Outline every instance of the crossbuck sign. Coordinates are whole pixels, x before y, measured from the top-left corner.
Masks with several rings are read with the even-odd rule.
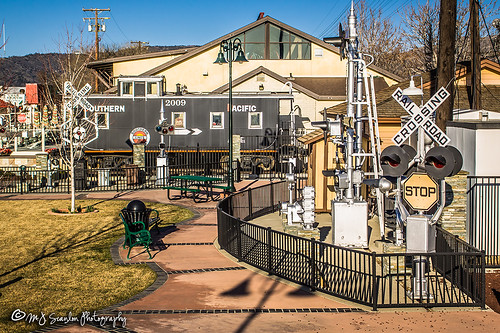
[[[69,81],[65,81],[64,87],[65,93],[71,95],[71,101],[68,102],[67,107],[69,108],[80,105],[84,110],[92,112],[94,111],[94,106],[87,101],[85,97],[91,90],[91,85],[87,83],[80,91],[77,91]]]
[[[422,108],[419,108],[408,96],[404,95],[402,90],[398,87],[392,96],[412,117],[392,139],[394,143],[400,146],[409,138],[412,133],[420,127],[422,127],[431,138],[441,146],[449,145],[450,139],[433,121],[430,117],[435,110],[450,96],[450,93],[442,86],[429,100]]]
[[[80,91],[76,90],[70,81],[66,81],[64,85],[64,94],[70,97],[64,106],[64,118],[62,126],[63,129],[69,130],[69,137],[63,137],[63,140],[69,143],[71,139],[70,134],[80,145],[85,145],[97,139],[98,135],[98,128],[97,124],[88,114],[92,115],[94,111],[94,106],[86,100],[86,96],[92,90],[91,85],[87,83]],[[80,120],[81,124],[79,126],[75,127],[74,119],[71,119],[72,108],[79,106],[84,110],[84,117]],[[89,129],[94,128],[92,134],[86,133],[88,128]]]

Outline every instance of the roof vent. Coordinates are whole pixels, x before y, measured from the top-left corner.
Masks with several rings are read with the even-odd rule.
[[[260,12],[258,17],[257,20],[259,20],[263,18],[264,18],[264,12]]]

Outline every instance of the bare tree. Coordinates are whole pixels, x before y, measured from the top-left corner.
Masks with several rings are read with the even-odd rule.
[[[101,49],[100,59],[105,59],[115,57],[135,55],[148,53],[149,47],[147,46],[139,47],[129,43],[124,45],[112,44],[105,44]]]
[[[414,70],[416,72],[426,72],[436,68],[437,64],[438,33],[439,31],[439,1],[426,0],[425,2],[419,2],[409,5],[399,12],[403,22],[402,31],[406,47],[412,49],[416,56],[417,61]],[[466,52],[470,49],[469,18],[469,0],[459,0],[457,4],[455,56],[457,62],[470,59],[469,52]],[[480,37],[487,37],[487,27],[492,25],[492,19],[498,16],[500,10],[497,5],[497,0],[482,0],[480,3],[487,25],[481,23]],[[487,53],[492,48],[482,47],[482,52]]]
[[[365,0],[358,1],[356,12],[358,17],[358,34],[360,37],[360,45],[359,49],[364,53],[370,54],[374,56],[374,65],[399,75],[403,74],[406,70],[405,62],[403,57],[404,47],[399,27],[394,25],[389,18],[383,18],[381,9],[376,10],[368,6]]]
[[[407,6],[401,13],[405,28],[402,33],[405,42],[408,48],[412,49],[416,56],[417,62],[413,70],[416,72],[426,72],[436,68],[437,60],[437,47],[439,23],[439,6],[435,3],[431,3],[427,0],[425,4],[418,3],[414,5]]]
[[[75,178],[75,164],[83,155],[84,145],[97,135],[97,127],[95,113],[88,109],[76,93],[84,89],[89,92],[91,88],[86,82],[92,82],[93,74],[88,70],[87,65],[92,58],[92,50],[84,41],[82,31],[76,36],[68,28],[59,46],[60,55],[54,63],[49,62],[45,63],[46,71],[42,76],[44,80],[43,98],[53,108],[58,105],[62,113],[60,122],[52,121],[56,128],[52,133],[56,136],[55,141],[59,143],[58,146],[61,159],[68,169],[71,183],[71,212],[75,211],[75,199],[76,195]]]

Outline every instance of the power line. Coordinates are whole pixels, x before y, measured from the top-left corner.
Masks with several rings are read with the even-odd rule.
[[[339,14],[336,19],[331,22],[323,31],[319,36],[321,38],[323,37],[331,31],[331,30],[345,14],[348,9],[349,9],[350,5],[349,2],[339,13]],[[356,1],[359,2],[359,1],[360,0]]]
[[[110,12],[111,17],[115,23],[118,29],[125,38],[126,40],[130,40],[130,39],[123,31],[118,23],[114,17],[115,16],[111,13]]]
[[[323,19],[314,30],[313,33],[314,35],[316,32],[321,26],[324,22],[329,16],[333,10],[333,9],[337,7],[337,2],[335,2],[335,3],[330,9]]]
[[[394,14],[398,13],[399,9],[404,7],[412,0],[406,0],[404,3],[399,6],[400,7],[396,9],[389,14],[387,18],[390,19],[391,19],[393,15],[394,17]]]
[[[491,44],[492,44],[493,51],[498,63],[500,63],[500,60],[495,48],[495,44],[494,44],[487,24],[485,19],[481,4],[478,0],[477,2],[480,13],[487,31],[488,36]]]

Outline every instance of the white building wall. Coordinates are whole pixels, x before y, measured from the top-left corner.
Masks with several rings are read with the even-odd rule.
[[[500,154],[499,150],[500,140],[500,128],[498,129],[483,129],[477,130],[476,137],[476,176],[500,176]]]
[[[447,134],[451,140],[450,145],[454,146],[461,152],[463,159],[463,163],[462,170],[469,172],[470,175],[475,175],[476,155],[476,142],[475,131],[470,129],[465,128],[451,127],[447,126]]]
[[[458,122],[447,126],[447,134],[451,140],[450,145],[454,146],[462,153],[463,161],[463,165],[462,170],[469,172],[470,175],[479,176],[500,176],[500,154],[498,148],[500,144],[500,123],[496,122],[497,126],[482,126],[481,124],[488,124],[487,122],[481,123],[465,123],[462,125]]]

